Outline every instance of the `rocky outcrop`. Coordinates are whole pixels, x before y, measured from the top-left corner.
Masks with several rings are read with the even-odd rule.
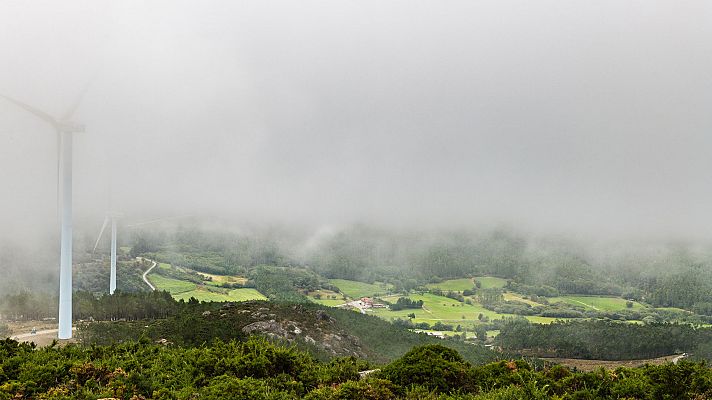
[[[325,310],[317,310],[299,305],[291,305],[287,307],[283,305],[272,305],[266,306],[264,302],[253,304],[248,302],[222,307],[219,313],[204,314],[205,318],[216,318],[216,314],[219,314],[219,318],[231,318],[234,324],[242,333],[249,335],[262,335],[272,340],[296,344],[302,343],[318,349],[334,356],[350,356],[365,357],[366,355],[358,338],[338,329],[335,320]]]

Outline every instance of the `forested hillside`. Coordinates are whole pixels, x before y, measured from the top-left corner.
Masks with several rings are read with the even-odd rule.
[[[644,325],[619,323],[608,321],[562,321],[550,324],[532,324],[522,319],[509,321],[502,329],[496,340],[498,344],[513,351],[522,351],[529,354],[533,353],[541,356],[588,359],[617,360],[652,358],[687,352],[699,359],[711,359],[712,327],[697,327],[686,324],[657,323]]]
[[[478,364],[494,360],[502,356],[479,345],[474,345],[455,340],[443,341],[433,337],[412,332],[373,316],[364,315],[348,310],[331,308],[309,303],[293,303],[253,301],[240,303],[213,304],[192,302],[178,303],[168,310],[174,310],[166,318],[148,321],[142,319],[135,322],[98,322],[82,325],[79,334],[84,343],[108,344],[127,341],[143,336],[152,340],[166,340],[180,346],[199,346],[217,339],[227,341],[235,339],[245,340],[252,335],[261,335],[281,343],[288,343],[304,350],[323,360],[327,360],[335,356],[355,356],[373,362],[386,362],[400,356],[416,345],[442,343],[461,352],[468,361]]]
[[[655,244],[651,245],[587,244],[565,238],[528,235],[509,229],[475,231],[465,230],[402,231],[381,229],[362,225],[354,225],[314,240],[304,233],[278,229],[237,234],[222,230],[180,227],[164,232],[137,232],[131,242],[133,255],[147,255],[161,261],[209,273],[246,275],[257,266],[300,267],[310,269],[325,278],[336,278],[370,282],[378,281],[392,284],[396,292],[444,279],[486,275],[508,279],[524,293],[551,296],[567,294],[620,296],[662,307],[679,307],[705,315],[712,315],[712,252],[692,244]]]

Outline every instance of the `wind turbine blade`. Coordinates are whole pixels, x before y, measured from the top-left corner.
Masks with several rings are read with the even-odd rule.
[[[37,117],[52,125],[53,127],[58,128],[59,125],[56,119],[50,115],[44,112],[29,105],[4,95],[0,95],[1,97],[23,109],[31,113]]]
[[[62,121],[66,121],[70,120],[73,115],[76,111],[81,103],[93,80],[91,78],[79,93],[73,104],[69,107],[65,114],[62,117]]]
[[[149,220],[142,221],[131,224],[126,225],[127,228],[132,228],[144,225],[151,224],[163,221],[192,217],[195,215],[191,214],[183,214],[185,215],[181,215],[165,217]]]
[[[92,255],[95,252],[101,239],[106,228],[109,222],[109,218],[107,215],[105,218],[99,234],[94,246],[93,250],[92,251]]]

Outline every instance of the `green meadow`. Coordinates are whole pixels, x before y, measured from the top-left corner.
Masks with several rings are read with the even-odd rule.
[[[599,311],[616,311],[626,309],[627,300],[617,297],[593,296],[561,296],[557,297],[549,298],[549,303],[563,302],[569,304],[583,307],[590,310]],[[633,302],[632,310],[637,310],[645,308],[641,303]]]
[[[486,276],[480,276],[482,277],[453,279],[426,285],[427,288],[436,288],[445,291],[452,291],[461,292],[467,289],[473,289],[475,286],[475,280],[479,282],[482,289],[497,288],[501,288],[505,286],[507,282],[507,280],[501,278]]]
[[[156,288],[158,290],[167,291],[173,295],[191,291],[196,289],[197,285],[191,282],[165,277],[161,275],[155,274],[149,274],[147,278]]]
[[[321,289],[316,291],[312,291],[307,294],[308,298],[313,302],[324,305],[329,306],[337,306],[345,303],[348,301],[343,299],[343,295],[339,293],[333,291]]]
[[[428,288],[434,288],[439,289],[445,291],[454,291],[461,292],[468,289],[473,289],[475,285],[472,279],[468,278],[463,278],[461,279],[457,279],[447,280],[437,283],[429,284],[425,286]]]
[[[428,293],[409,295],[407,297],[415,301],[423,300],[424,305],[422,309],[406,309],[397,311],[393,311],[385,309],[375,309],[368,312],[387,320],[392,320],[396,318],[408,318],[407,315],[413,313],[417,314],[414,322],[426,322],[432,324],[438,321],[451,324],[467,322],[471,323],[477,321],[479,314],[491,318],[500,318],[502,315],[486,309],[477,303],[471,304],[462,303],[453,299]],[[394,303],[401,295],[395,296],[388,296],[383,299]]]
[[[498,288],[503,288],[507,284],[507,280],[502,278],[487,276],[482,276],[480,277],[475,277],[474,280],[481,282],[481,289]]]
[[[520,317],[513,314],[503,314],[488,310],[478,303],[469,304],[463,303],[453,299],[428,293],[422,294],[414,294],[407,297],[415,301],[423,300],[423,309],[406,309],[397,311],[393,311],[386,309],[377,309],[369,310],[368,313],[390,321],[397,318],[404,319],[408,319],[408,314],[414,313],[417,317],[411,320],[415,323],[422,322],[426,322],[431,325],[437,322],[440,322],[452,325],[471,325],[479,322],[478,316],[481,314],[491,320],[505,318]],[[557,318],[536,316],[526,316],[523,317],[534,323],[548,324],[558,320],[566,320],[561,318]],[[401,295],[384,296],[384,300],[394,303]]]
[[[159,290],[167,291],[177,300],[188,300],[193,297],[200,301],[214,301],[219,302],[236,301],[259,300],[266,300],[266,297],[256,290],[252,288],[226,289],[220,289],[214,288],[209,290],[207,286],[198,285],[192,282],[167,277],[154,273],[148,275],[148,280]],[[164,270],[171,269],[170,265],[165,264],[161,264],[157,267]]]
[[[371,284],[362,282],[340,279],[330,279],[329,282],[338,288],[342,293],[351,298],[355,299],[363,297],[381,296],[388,293],[389,285],[385,284]]]
[[[224,293],[210,291],[203,288],[198,288],[198,289],[180,293],[172,296],[177,300],[184,300],[186,301],[193,297],[200,301],[210,301],[219,302],[259,300],[266,300],[267,298],[255,289],[251,288],[232,289]]]

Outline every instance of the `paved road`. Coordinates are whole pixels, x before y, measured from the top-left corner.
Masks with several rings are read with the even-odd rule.
[[[144,281],[151,289],[151,290],[155,291],[157,289],[148,281],[147,276],[147,275],[155,266],[156,268],[157,263],[154,261],[146,259],[146,260],[151,261],[153,263],[151,267],[144,272],[142,277]]]

